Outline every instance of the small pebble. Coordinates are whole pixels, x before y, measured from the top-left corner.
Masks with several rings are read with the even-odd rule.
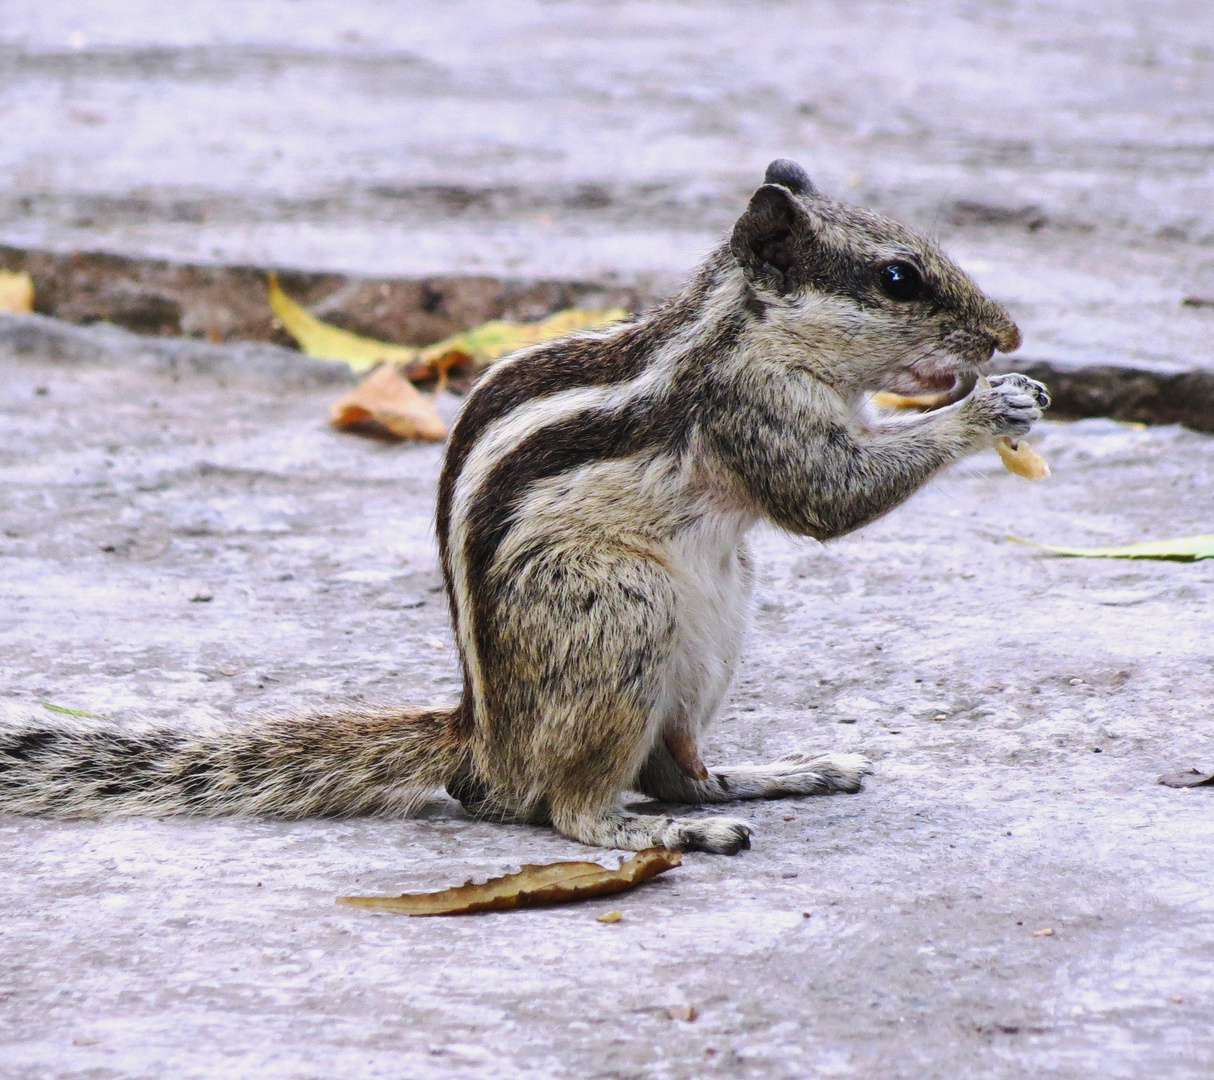
[[[932,717],[932,720],[938,722],[947,720],[947,713],[938,713]]]
[[[622,919],[622,912],[618,910],[611,910],[597,917],[597,921],[608,924],[619,923]]]

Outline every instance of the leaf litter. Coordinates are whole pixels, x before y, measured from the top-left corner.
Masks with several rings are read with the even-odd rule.
[[[344,896],[338,898],[339,903],[374,910],[417,916],[464,914],[571,903],[626,891],[681,864],[681,853],[659,848],[651,848],[633,855],[613,871],[593,862],[577,861],[524,865],[518,872],[490,879],[481,884],[471,882],[435,892],[386,896]]]
[[[1181,772],[1161,775],[1158,779],[1158,783],[1175,789],[1214,785],[1214,772],[1205,772],[1194,768]]]
[[[418,348],[379,341],[325,323],[283,292],[274,273],[269,274],[267,289],[269,302],[277,318],[308,356],[345,362],[356,375],[370,373],[370,377],[332,406],[330,421],[338,429],[384,433],[403,439],[442,441],[447,429],[433,406],[433,398],[421,395],[412,382],[436,379],[435,395],[445,387],[449,372],[456,367],[475,377],[507,353],[579,330],[599,329],[628,316],[622,306],[604,310],[566,308],[540,321],[528,323],[493,320],[429,346]]]
[[[333,404],[330,411],[330,423],[341,430],[377,427],[400,439],[417,439],[427,441],[442,441],[446,436],[446,426],[436,410],[431,399],[422,395],[393,363],[384,363],[360,384]]]
[[[33,281],[28,273],[0,269],[0,313],[27,314],[33,312],[34,292]]]
[[[1190,562],[1214,557],[1214,534],[1159,540],[1119,546],[1097,547],[1072,547],[1044,544],[1014,536],[1007,537],[1018,543],[1029,545],[1058,555],[1070,557],[1097,558],[1151,559]]]
[[[355,374],[364,374],[384,363],[410,364],[415,360],[418,350],[410,347],[390,344],[373,340],[322,322],[281,290],[275,273],[270,272],[267,289],[270,306],[285,328],[297,342],[304,353],[315,358],[345,361]]]
[[[54,704],[44,700],[41,705],[47,710],[59,714],[83,718],[104,720],[109,718],[102,715],[87,711]]]

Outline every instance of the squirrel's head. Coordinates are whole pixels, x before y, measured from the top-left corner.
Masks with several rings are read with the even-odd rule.
[[[751,304],[774,329],[792,335],[837,384],[848,389],[894,389],[909,393],[950,386],[955,376],[978,367],[998,351],[1011,352],[1020,346],[1020,333],[1002,306],[985,296],[973,280],[927,236],[873,212],[839,203],[818,192],[801,166],[782,158],[769,165],[765,177],[733,231],[729,247],[758,303]]]

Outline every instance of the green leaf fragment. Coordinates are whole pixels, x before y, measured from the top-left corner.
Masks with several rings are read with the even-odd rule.
[[[46,709],[56,713],[92,719],[106,719],[105,716],[82,710],[57,705],[44,701],[40,704]]]
[[[1036,547],[1059,555],[1071,557],[1096,558],[1152,559],[1190,562],[1214,557],[1214,534],[1107,547],[1071,547],[1043,544],[1013,536],[1008,537],[1014,541]]]

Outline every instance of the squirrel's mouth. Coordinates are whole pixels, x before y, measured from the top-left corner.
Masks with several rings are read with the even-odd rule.
[[[911,359],[904,361],[885,389],[906,396],[944,395],[948,399],[942,405],[958,400],[971,390],[982,367],[992,357],[997,340],[987,331],[955,326],[939,340]],[[966,387],[958,393],[953,392],[964,382]]]
[[[954,358],[933,358],[907,366],[875,398],[876,404],[896,408],[916,408],[930,410],[942,408],[960,401],[972,391],[980,374],[979,369],[959,362]]]
[[[961,383],[968,381],[968,388],[972,389],[978,373],[972,361],[948,354],[932,354],[908,365],[896,374],[887,386],[887,390],[904,395],[947,395]],[[967,388],[960,396],[968,392]]]

